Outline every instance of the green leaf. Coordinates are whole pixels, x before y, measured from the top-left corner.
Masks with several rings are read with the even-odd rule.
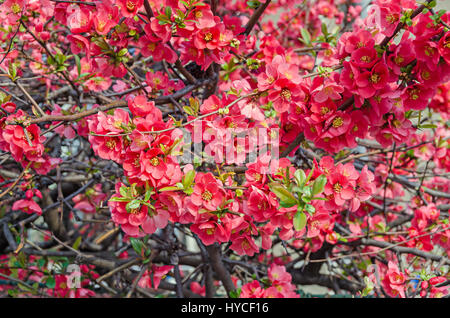
[[[305,210],[311,215],[314,214],[315,210],[315,207],[314,206],[310,204],[306,204],[305,206]]]
[[[311,36],[307,29],[303,28],[300,30],[302,37],[302,39],[305,44],[309,46],[311,45]]]
[[[170,6],[167,6],[165,9],[165,13],[168,18],[170,18],[172,14],[172,10]]]
[[[239,288],[235,290],[229,292],[229,297],[232,298],[239,298],[241,293],[241,289]]]
[[[328,201],[328,199],[323,197],[314,197],[310,199],[313,200],[317,200]]]
[[[167,186],[169,187],[164,187],[158,190],[159,192],[172,191],[181,190],[177,187],[173,186]]]
[[[123,57],[121,56],[125,56],[128,52],[128,49],[126,48],[121,49],[118,53],[118,56]]]
[[[152,193],[154,191],[150,190],[147,190],[145,194],[144,201],[149,201]]]
[[[54,277],[50,276],[48,278],[47,276],[46,283],[46,287],[50,289],[54,289],[56,285],[56,282]]]
[[[274,182],[273,182],[269,184],[269,186],[270,190],[278,197],[283,204],[291,204],[295,205],[297,202],[297,200],[292,193],[291,193],[285,188],[281,184]]]
[[[128,202],[129,200],[129,199],[122,197],[113,197],[109,199],[109,201],[116,202]]]
[[[258,8],[261,3],[259,2],[261,1],[256,0],[253,0],[245,2],[247,3],[248,7],[255,9]]]
[[[80,59],[78,55],[74,55],[75,61],[77,68],[78,74],[81,75],[81,64]]]
[[[433,124],[422,124],[424,125],[419,125],[418,128],[420,128],[424,129],[428,128],[432,129],[433,128],[437,128],[437,125]]]
[[[75,241],[72,247],[73,249],[78,250],[79,247],[82,241],[82,236],[79,236]]]
[[[129,211],[134,209],[138,209],[139,208],[141,204],[140,201],[135,199],[136,200],[133,200],[126,205],[126,210]]]
[[[128,194],[127,187],[123,186],[121,186],[119,190],[121,196],[124,197],[128,197]]]
[[[309,186],[305,186],[304,188],[303,186],[302,193],[303,193],[302,200],[305,196],[306,197],[310,200],[312,196],[312,188]]]
[[[294,173],[294,177],[299,187],[302,187],[305,183],[306,179],[306,175],[304,171],[301,169],[299,169]]]
[[[327,29],[327,25],[324,23],[322,23],[321,29],[323,34],[326,36],[329,34]]]
[[[293,206],[297,205],[297,202],[290,202],[280,201],[280,206],[284,208],[289,208]]]
[[[186,173],[187,174],[183,177],[182,182],[182,183],[185,189],[189,188],[193,182],[193,181],[195,177],[195,170],[191,170]]]
[[[324,187],[327,182],[327,179],[325,175],[321,175],[317,178],[316,178],[313,184],[312,192],[312,196],[314,196],[321,193],[323,191]]]
[[[130,237],[130,242],[134,250],[137,254],[141,256],[143,255],[144,243],[140,240],[136,238],[132,237]]]
[[[368,276],[364,277],[364,281],[366,285],[366,286],[363,291],[362,290],[361,296],[365,297],[374,289],[374,285],[372,281],[371,281]]]
[[[313,174],[314,170],[314,165],[311,170],[306,179],[305,184],[308,183],[308,182],[311,178]]]
[[[194,116],[195,114],[193,111],[191,107],[187,106],[183,106],[184,111],[189,115]]]
[[[14,80],[16,78],[17,74],[17,68],[15,64],[14,63],[10,63],[8,69],[8,73],[10,77],[10,78]]]
[[[296,231],[300,231],[306,226],[307,218],[304,212],[298,211],[295,215],[293,219],[293,224]]]

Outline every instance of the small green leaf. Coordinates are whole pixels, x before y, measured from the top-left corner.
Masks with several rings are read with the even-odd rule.
[[[144,199],[144,201],[149,201],[152,193],[153,191],[151,190],[147,190],[149,191],[146,191]]]
[[[121,186],[119,190],[120,193],[122,197],[128,197],[127,187],[123,186]]]
[[[306,204],[305,206],[305,210],[311,215],[314,214],[315,210],[315,207],[314,206],[310,204]]]
[[[295,205],[297,202],[297,200],[292,193],[291,193],[285,188],[281,184],[274,182],[273,182],[269,184],[269,186],[270,190],[285,204],[290,204]]]
[[[302,37],[302,39],[305,44],[309,46],[311,45],[311,36],[307,29],[303,28],[300,30]]]
[[[74,55],[75,60],[77,68],[78,73],[80,76],[81,72],[81,64],[80,59],[78,55]]]
[[[307,218],[304,212],[298,211],[295,215],[293,219],[293,224],[296,231],[300,231],[306,226]]]
[[[238,289],[230,291],[229,293],[229,297],[232,298],[239,298],[241,293],[241,289],[239,287]]]
[[[50,276],[48,278],[47,276],[46,283],[46,287],[50,289],[54,289],[56,285],[56,282],[54,277]]]
[[[192,170],[188,171],[184,177],[183,176],[182,183],[183,185],[186,189],[190,187],[195,177],[195,170]]]
[[[158,190],[159,192],[172,191],[181,190],[177,187],[173,186],[167,186],[169,187],[164,187]]]
[[[144,243],[140,240],[136,238],[132,237],[130,237],[130,242],[134,250],[137,254],[141,256],[144,255],[143,252],[144,247]]]
[[[82,241],[82,236],[79,236],[75,241],[72,247],[73,249],[78,250],[79,247]]]
[[[289,201],[290,202],[280,201],[280,206],[284,208],[289,208],[294,206],[297,205],[297,202],[293,202]]]
[[[419,125],[418,128],[426,129],[427,128],[431,129],[436,128],[437,128],[437,125],[433,124],[422,124],[424,125]]]
[[[168,18],[170,18],[172,14],[172,10],[170,6],[167,6],[165,9],[165,13]]]
[[[126,48],[121,49],[118,53],[118,56],[123,57],[121,56],[125,56],[128,52],[128,49]]]
[[[321,193],[323,191],[324,187],[327,182],[327,179],[325,175],[321,175],[317,178],[316,178],[313,184],[312,192],[312,196],[314,196]]]
[[[261,3],[259,2],[261,1],[256,0],[253,0],[245,2],[247,3],[248,7],[255,9],[258,8]]]
[[[299,187],[302,187],[305,183],[306,179],[306,175],[304,171],[301,169],[299,169],[294,173],[294,177]]]
[[[122,197],[113,197],[109,199],[109,201],[116,202],[128,202],[129,200],[129,199]]]
[[[133,200],[126,205],[126,210],[129,211],[134,209],[138,209],[139,208],[141,203],[139,202],[141,201],[134,199],[136,200]]]
[[[314,170],[314,165],[311,170],[306,179],[305,184],[308,183],[308,182],[311,178],[313,174]]]

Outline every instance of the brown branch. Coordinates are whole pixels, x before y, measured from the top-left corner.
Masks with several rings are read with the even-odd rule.
[[[182,74],[188,81],[188,82],[192,84],[196,83],[196,80],[189,71],[187,71],[185,67],[182,64],[180,60],[177,60],[175,64],[175,66]]]
[[[305,140],[304,134],[302,133],[300,133],[295,139],[282,153],[280,157],[283,158],[289,155],[289,153],[295,149],[298,146]]]
[[[228,294],[233,291],[235,291],[235,287],[230,274],[223,262],[221,252],[220,246],[216,243],[212,244],[214,245],[206,246],[208,252],[210,263],[215,272],[219,278],[222,282],[224,287]]]
[[[74,121],[97,113],[101,111],[107,111],[111,109],[122,107],[126,107],[128,105],[126,101],[122,100],[117,100],[105,105],[79,113],[70,115],[47,115],[42,117],[31,119],[29,123],[31,124],[52,121]],[[153,99],[156,105],[166,104],[171,102],[171,99],[178,99],[204,84],[204,83],[208,81],[197,83],[194,85],[189,85],[182,89],[171,95],[162,96],[157,98]]]
[[[148,19],[152,18],[154,16],[151,6],[148,1],[149,0],[144,0],[144,6],[146,13]]]
[[[250,33],[257,22],[269,4],[270,4],[271,0],[266,0],[266,2],[258,7],[254,12],[250,19],[247,23],[245,27],[245,31],[242,33],[246,35],[250,34]]]
[[[21,173],[13,183],[12,185],[8,187],[5,191],[0,194],[0,199],[12,190],[22,178],[25,174],[28,168],[31,166],[32,162],[30,161]]]

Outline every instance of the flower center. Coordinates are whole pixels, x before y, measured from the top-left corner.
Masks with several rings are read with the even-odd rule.
[[[291,98],[291,93],[289,89],[285,88],[283,88],[280,94],[282,98],[286,100],[290,100]]]
[[[210,201],[212,199],[212,195],[210,191],[206,190],[201,194],[203,195],[201,195],[203,200],[206,201]]]
[[[400,65],[402,62],[403,64],[404,58],[400,56],[396,56],[394,60],[397,65]]]
[[[337,117],[333,120],[332,125],[334,128],[338,128],[342,126],[343,124],[343,119],[341,117]]]
[[[423,79],[425,80],[429,80],[431,77],[429,72],[427,71],[423,71],[421,74]]]
[[[208,42],[212,40],[213,36],[211,32],[207,32],[204,37],[204,40]]]
[[[14,14],[18,14],[21,10],[20,5],[16,3],[14,3],[11,7],[12,10]]]
[[[320,112],[322,116],[323,115],[327,114],[330,110],[328,107],[325,106],[323,107],[322,107]]]
[[[340,183],[335,183],[337,184],[334,184],[333,188],[335,193],[340,193],[342,190],[342,185],[341,187]]]
[[[127,1],[126,6],[128,11],[132,12],[133,10],[134,12],[135,4],[135,3],[131,1]]]
[[[430,56],[434,55],[435,51],[433,47],[427,46],[425,50],[425,54],[428,56]]]
[[[365,55],[366,56],[362,56],[360,59],[361,61],[367,63],[371,61],[371,58],[369,56]]]
[[[398,128],[401,127],[401,123],[398,119],[394,119],[392,123],[393,123],[394,127]]]
[[[116,141],[112,139],[111,139],[107,141],[106,140],[106,144],[107,148],[111,149],[111,150],[115,148],[116,144]]]
[[[134,208],[136,209],[131,209],[130,208],[129,213],[135,215],[139,213],[140,211],[140,209],[138,208]]]
[[[413,100],[417,100],[419,97],[418,92],[419,94],[419,90],[417,89],[413,89],[409,91],[410,98]]]
[[[195,13],[195,17],[198,18],[202,18],[203,16],[202,12],[200,11],[198,11]]]
[[[150,163],[154,166],[158,166],[160,162],[158,158],[157,157],[153,157],[150,161]]]
[[[380,76],[376,73],[375,73],[371,75],[370,80],[373,83],[378,83],[380,79]]]
[[[398,16],[397,16],[393,14],[390,14],[386,16],[386,21],[391,24],[393,24],[398,20]]]

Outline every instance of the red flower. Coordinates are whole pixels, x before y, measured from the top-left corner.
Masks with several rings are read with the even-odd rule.
[[[355,78],[356,83],[358,87],[358,91],[361,96],[365,98],[369,98],[375,95],[376,91],[384,88],[388,84],[389,72],[387,67],[384,62],[378,62],[371,70],[363,73],[358,74]]]
[[[158,289],[160,283],[166,276],[166,274],[170,272],[174,267],[175,266],[166,265],[162,266],[152,265],[151,270],[147,270],[143,275],[139,281],[138,285],[143,288],[151,288]]]
[[[385,290],[389,295],[394,297],[399,296],[403,298],[405,297],[405,284],[406,278],[405,274],[400,271],[395,263],[390,260],[388,264],[388,269],[386,273],[385,277],[382,282]]]
[[[118,5],[120,6],[121,12],[124,17],[130,18],[136,15],[137,11],[142,7],[144,1],[142,0],[118,0]]]
[[[148,114],[152,113],[154,108],[155,108],[155,105],[153,101],[148,101],[146,96],[142,95],[137,95],[133,100],[129,98],[128,105],[133,115],[138,116],[144,117]]]
[[[351,57],[351,63],[356,66],[358,67],[365,68],[370,68],[379,60],[377,52],[373,47],[362,47],[352,52]]]
[[[450,64],[450,31],[449,31],[441,38],[438,44],[438,47],[439,55],[443,57],[447,64]]]
[[[212,173],[198,173],[195,178],[194,192],[191,196],[191,202],[199,208],[204,208],[211,211],[215,211],[222,203],[225,197],[225,193],[221,185],[215,178]]]
[[[405,110],[421,110],[426,108],[428,104],[430,98],[432,97],[435,90],[426,86],[422,84],[414,84],[405,88],[401,97],[402,97],[403,103]]]
[[[69,41],[71,46],[71,50],[73,54],[78,54],[82,52],[83,53],[87,55],[85,56],[89,56],[89,51],[90,45],[89,40],[84,37],[80,35],[71,35],[71,34],[66,37]]]
[[[29,214],[36,213],[40,215],[42,214],[42,210],[38,204],[30,198],[31,199],[22,199],[15,202],[14,203],[12,207],[12,210],[20,210],[24,212]]]

